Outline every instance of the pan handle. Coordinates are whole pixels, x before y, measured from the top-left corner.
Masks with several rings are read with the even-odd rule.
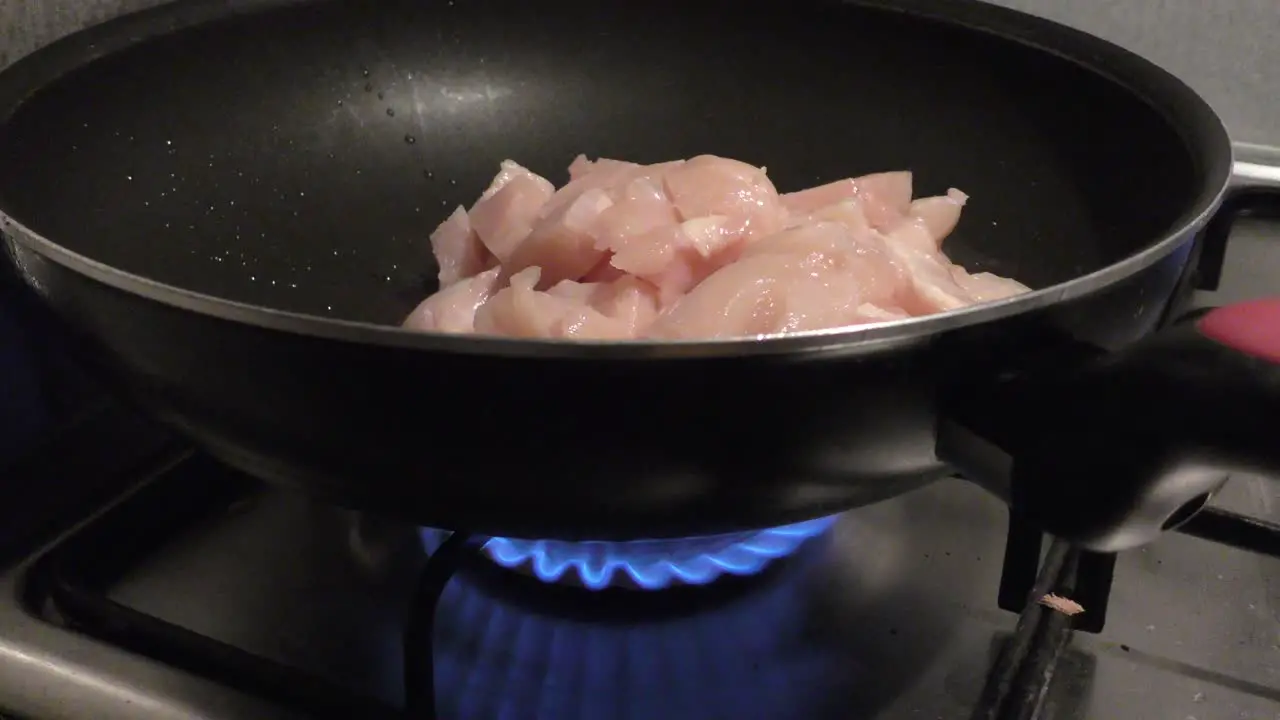
[[[1099,354],[1089,348],[1056,364],[1056,368],[1007,375],[990,387],[963,391],[959,402],[950,401],[938,432],[938,454],[967,476],[1008,501],[1012,511],[1052,534],[1094,551],[1115,552],[1144,544],[1195,516],[1232,473],[1248,473],[1280,480],[1280,300],[1279,296],[1198,311],[1116,353]],[[1225,233],[1235,219],[1247,214],[1280,215],[1280,175],[1275,184],[1241,184],[1234,189],[1214,223]]]
[[[974,409],[947,414],[938,431],[938,454],[970,478],[1008,501],[1011,511],[1052,534],[1097,552],[1115,552],[1145,544],[1192,518],[1235,471],[1280,479],[1280,296],[1224,306],[1187,318],[1120,351],[1094,358],[1063,372],[1037,372],[1031,379],[1008,378],[960,401]]]

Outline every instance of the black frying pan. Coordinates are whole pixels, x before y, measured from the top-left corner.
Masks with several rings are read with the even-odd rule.
[[[700,534],[796,521],[891,496],[961,468],[1051,530],[1100,549],[1135,545],[1195,510],[1232,467],[1275,467],[1278,375],[1259,355],[1274,354],[1280,315],[1273,306],[1230,310],[1132,346],[1152,333],[1189,288],[1202,233],[1228,188],[1232,152],[1221,123],[1197,95],[1151,64],[1099,40],[1025,15],[965,0],[771,3],[658,0],[643,3],[374,0],[239,3],[186,1],[111,22],[41,50],[0,75],[0,198],[9,257],[27,283],[82,339],[85,353],[134,397],[231,464],[354,506],[430,525],[518,536],[614,538]],[[766,165],[782,190],[879,170],[912,168],[921,194],[959,186],[974,198],[946,250],[969,268],[1011,275],[1039,290],[1011,301],[882,327],[755,341],[673,344],[578,344],[415,334],[394,327],[433,286],[427,234],[453,206],[473,200],[505,157],[558,180],[576,153],[649,162],[710,152]],[[1248,312],[1268,336],[1250,339],[1231,323]]]

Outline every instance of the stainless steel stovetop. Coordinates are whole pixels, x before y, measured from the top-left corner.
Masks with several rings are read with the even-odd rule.
[[[419,637],[429,601],[414,599],[426,556],[420,532],[263,487],[185,448],[182,443],[91,393],[45,413],[58,428],[0,475],[0,715],[34,719],[406,718],[399,708],[425,684],[405,680],[405,656],[418,663],[430,644],[438,718],[635,718],[1026,720],[1280,720],[1280,487],[1255,478],[1237,477],[1187,532],[1248,542],[1271,556],[1179,533],[1114,559],[1070,553],[1055,544],[1040,563],[1039,535],[1010,525],[1003,505],[967,484],[953,480],[841,516],[831,530],[756,576],[664,591],[603,591],[548,585],[475,556],[465,561],[440,597],[431,642]],[[1204,301],[1264,295],[1280,276],[1280,225],[1242,224],[1229,248],[1223,290]],[[1069,617],[1032,603],[1021,615],[1005,610],[1050,590],[1073,597],[1086,607],[1074,632]],[[1223,509],[1262,521],[1224,523]],[[46,380],[45,397],[62,387]]]

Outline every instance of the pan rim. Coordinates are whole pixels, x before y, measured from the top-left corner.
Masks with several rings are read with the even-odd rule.
[[[955,25],[1034,48],[1074,63],[1138,96],[1174,126],[1170,111],[1156,106],[1153,93],[1181,106],[1178,113],[1192,120],[1178,130],[1204,178],[1199,192],[1171,229],[1141,250],[1120,261],[1081,276],[1008,299],[909,319],[788,334],[686,341],[535,339],[420,332],[393,326],[269,308],[197,292],[118,269],[68,249],[23,224],[5,208],[0,206],[0,231],[29,250],[76,273],[120,291],[187,312],[262,329],[343,342],[454,354],[574,360],[623,359],[666,359],[790,355],[858,355],[926,341],[947,332],[1032,312],[1098,292],[1161,261],[1207,224],[1229,190],[1234,153],[1225,125],[1207,102],[1180,79],[1150,61],[1108,41],[1026,13],[979,0],[844,0],[841,4],[902,13]],[[307,0],[182,0],[119,17],[67,36],[29,54],[0,73],[0,124],[13,115],[32,92],[66,74],[99,58],[166,33],[234,15],[301,4]]]

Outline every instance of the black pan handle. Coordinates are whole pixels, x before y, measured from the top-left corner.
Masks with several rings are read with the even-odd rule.
[[[1094,551],[1113,552],[1144,544],[1193,517],[1235,471],[1280,478],[1280,300],[1279,296],[1197,312],[1116,353],[1103,354],[1083,349],[1078,357],[1067,357],[1055,368],[1005,378],[979,391],[967,392],[939,427],[938,446],[940,456],[1008,502],[1012,511],[1052,534]],[[1236,188],[1223,207],[1211,231],[1226,233],[1235,219],[1247,214],[1280,215],[1280,190],[1252,185]]]
[[[1115,551],[1142,544],[1191,518],[1234,471],[1280,477],[1280,297],[1276,297],[1225,306],[1167,328],[1122,351],[1099,359],[1045,388],[1055,415],[1014,452],[1009,496],[1010,506],[1051,533],[1096,550]]]

